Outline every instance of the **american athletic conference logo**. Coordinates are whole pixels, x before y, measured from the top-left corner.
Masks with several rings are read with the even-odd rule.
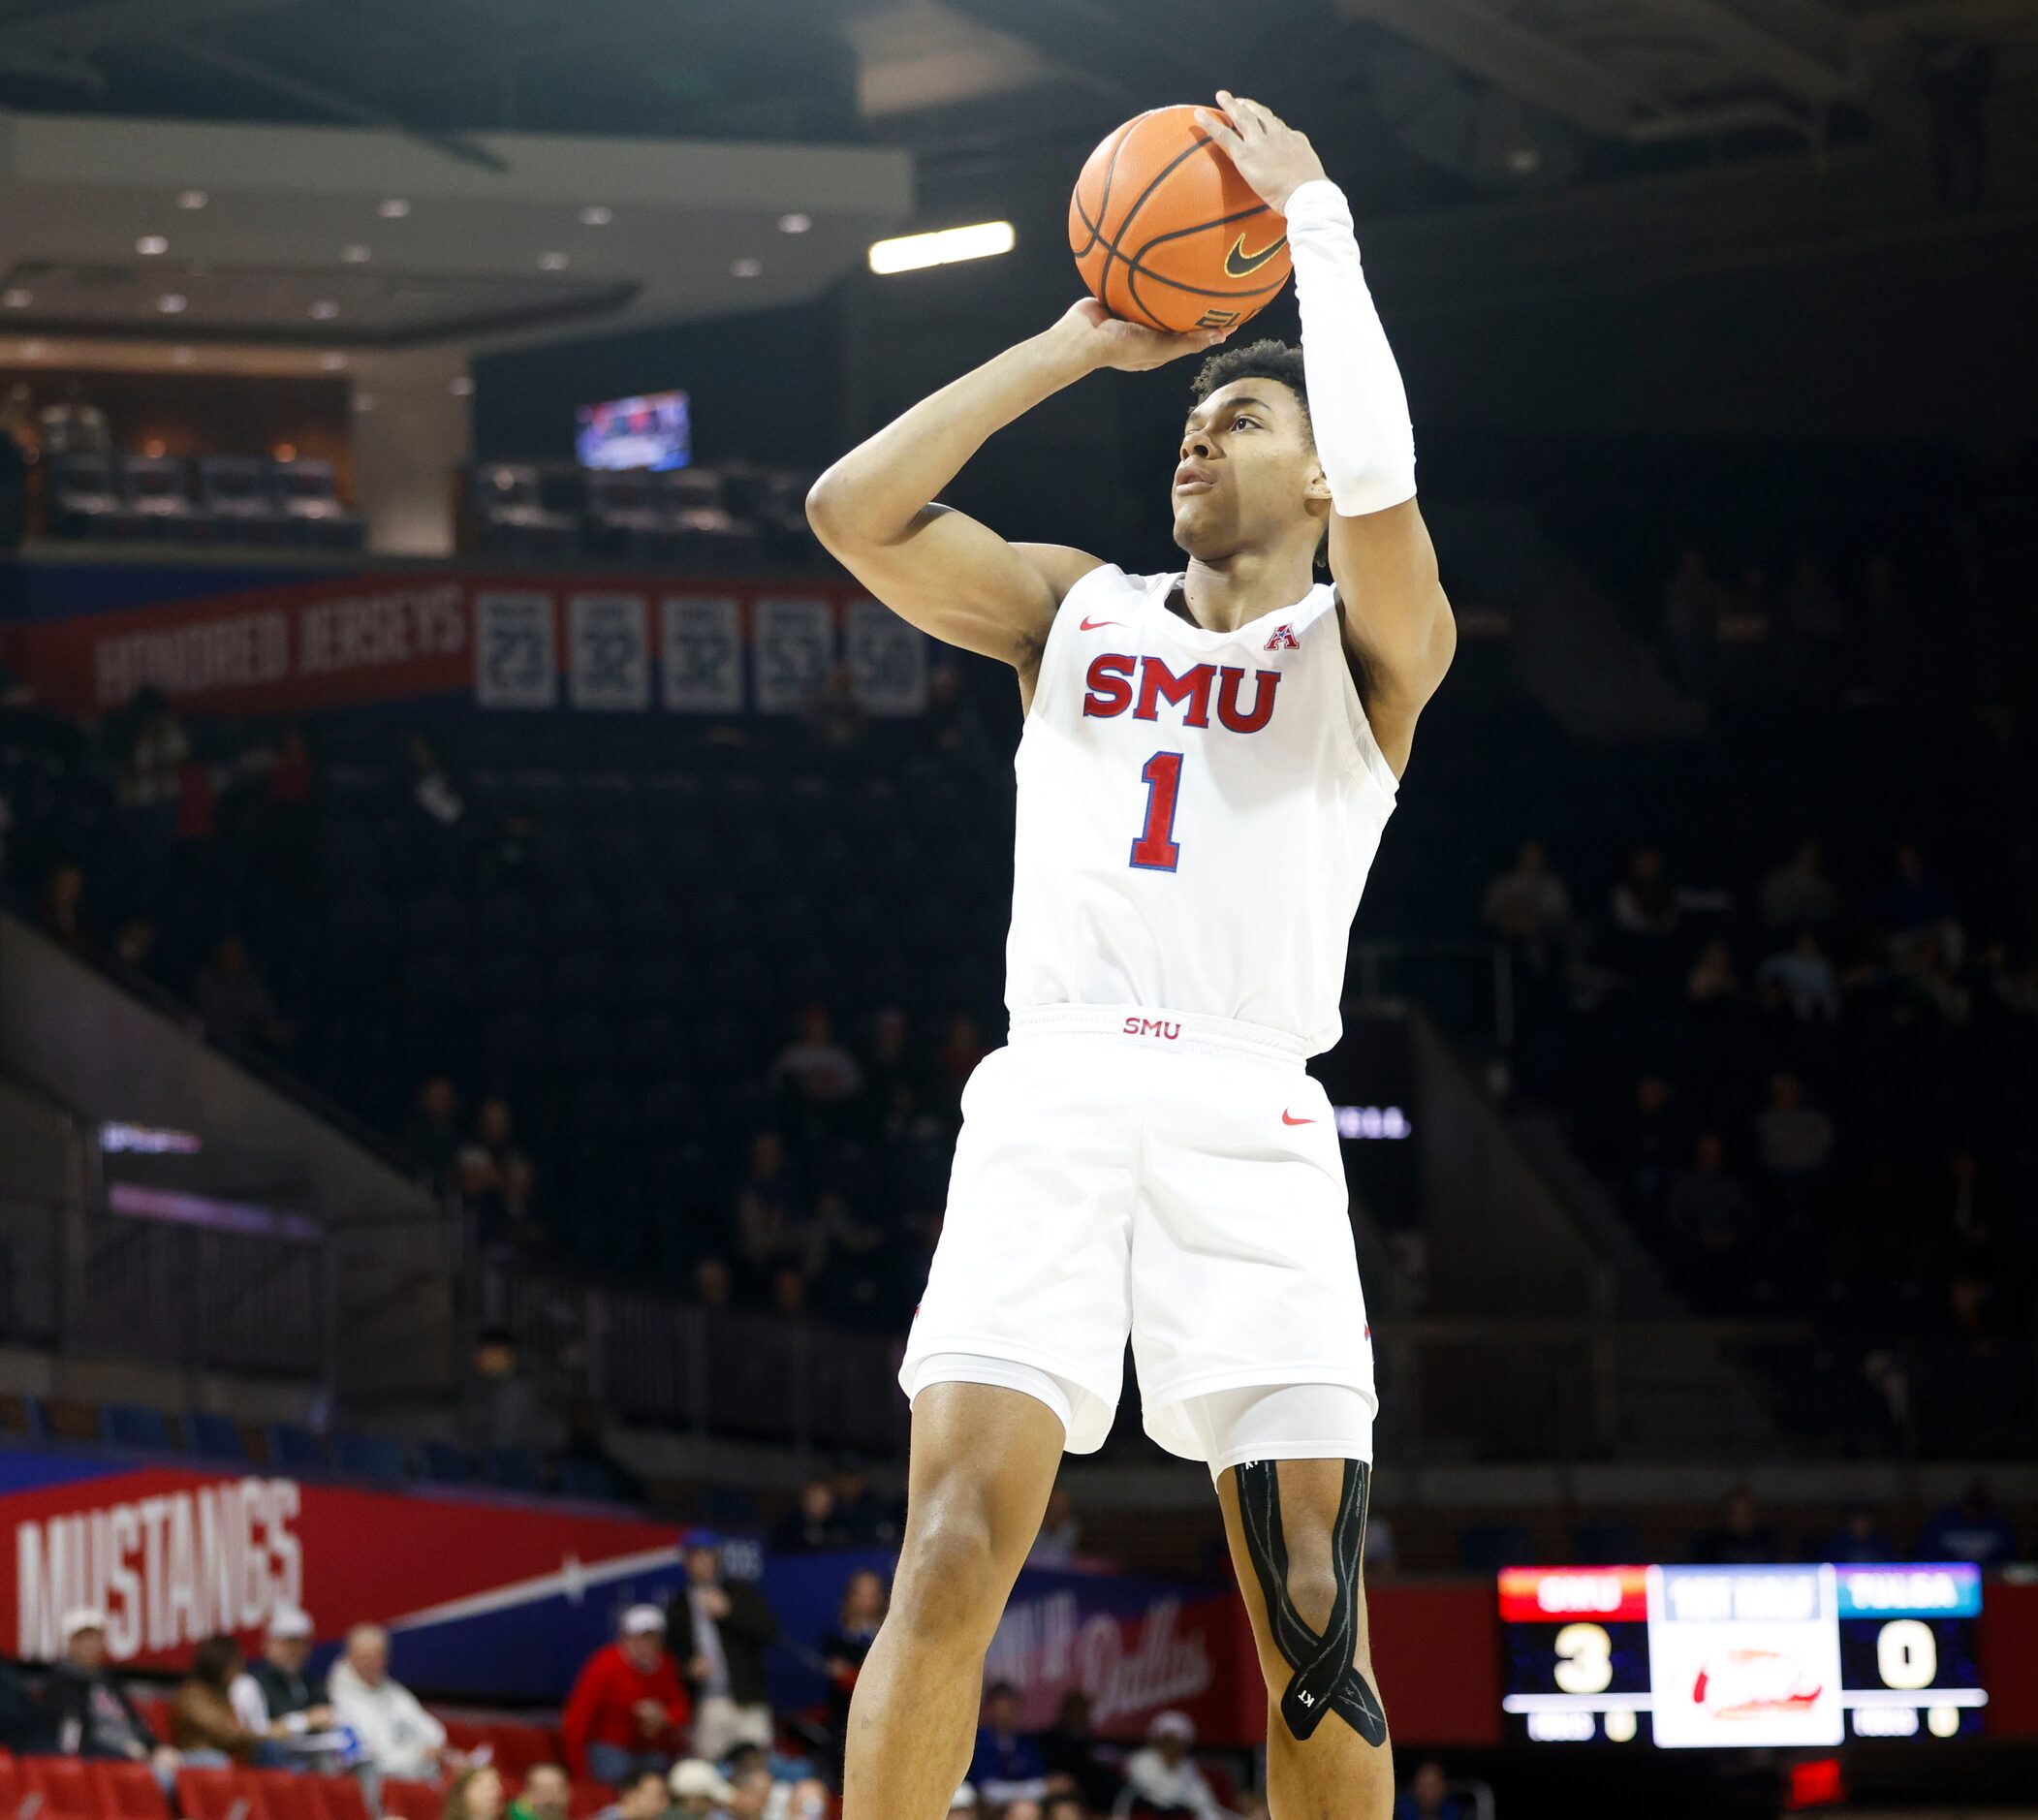
[[[1300,642],[1294,631],[1292,622],[1284,622],[1274,628],[1263,649],[1268,651],[1301,648]]]

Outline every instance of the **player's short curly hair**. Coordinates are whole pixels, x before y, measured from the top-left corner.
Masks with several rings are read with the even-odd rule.
[[[1265,338],[1241,347],[1221,349],[1208,357],[1197,372],[1192,387],[1192,400],[1199,405],[1218,390],[1237,381],[1249,378],[1270,378],[1286,386],[1301,403],[1305,426],[1313,430],[1309,415],[1303,357],[1301,349],[1273,338]]]

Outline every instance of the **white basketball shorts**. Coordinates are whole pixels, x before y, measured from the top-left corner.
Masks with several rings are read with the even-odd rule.
[[[1200,1398],[1251,1386],[1327,1384],[1361,1392],[1360,1416],[1329,1456],[1370,1459],[1375,1390],[1371,1349],[1333,1109],[1294,1038],[1257,1025],[1145,1008],[1064,1006],[1016,1011],[1008,1045],[985,1057],[967,1083],[943,1230],[899,1375],[908,1396],[940,1375],[929,1363],[961,1354],[1038,1368],[1072,1386],[1067,1451],[1093,1453],[1109,1434],[1119,1395],[1126,1339],[1132,1340],[1147,1433],[1183,1459],[1207,1459],[1208,1426],[1195,1419]]]

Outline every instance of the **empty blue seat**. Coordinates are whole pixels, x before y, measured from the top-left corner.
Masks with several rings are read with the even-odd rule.
[[[332,1447],[333,1462],[336,1469],[351,1476],[385,1481],[397,1481],[408,1477],[405,1450],[401,1442],[393,1437],[357,1434],[342,1432],[334,1435]]]
[[[159,1452],[172,1452],[174,1444],[167,1419],[160,1411],[143,1406],[121,1403],[102,1405],[99,1414],[100,1437],[110,1445]]]
[[[311,1428],[293,1423],[274,1423],[267,1428],[267,1436],[270,1463],[294,1472],[322,1472],[327,1466],[325,1445]]]
[[[1459,1533],[1460,1563],[1468,1573],[1494,1575],[1504,1566],[1533,1564],[1535,1559],[1534,1545],[1528,1531],[1522,1525],[1507,1523],[1470,1525]]]
[[[600,1459],[568,1458],[560,1460],[558,1467],[560,1490],[567,1496],[592,1500],[616,1501],[620,1491],[609,1466]]]
[[[186,1450],[196,1458],[221,1462],[246,1462],[248,1456],[237,1423],[231,1417],[212,1412],[194,1411],[185,1413],[183,1424]]]
[[[426,1439],[419,1444],[419,1460],[422,1477],[430,1482],[441,1484],[466,1484],[473,1478],[471,1462],[462,1449],[445,1441]]]
[[[546,1489],[542,1470],[536,1458],[521,1449],[492,1446],[484,1457],[484,1471],[488,1483],[505,1490],[533,1492]]]

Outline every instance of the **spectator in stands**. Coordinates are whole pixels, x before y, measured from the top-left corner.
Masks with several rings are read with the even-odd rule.
[[[910,1023],[904,1011],[897,1007],[884,1007],[872,1019],[870,1042],[862,1065],[865,1087],[864,1099],[872,1120],[880,1123],[899,1114],[909,1116],[926,1091],[927,1071],[913,1048]]]
[[[1082,1539],[1082,1524],[1074,1510],[1073,1501],[1065,1487],[1055,1486],[1046,1506],[1041,1528],[1027,1557],[1027,1565],[1035,1567],[1067,1567],[1079,1553]]]
[[[63,1654],[49,1668],[43,1685],[40,1732],[60,1755],[148,1763],[167,1791],[183,1760],[174,1748],[159,1743],[107,1662],[106,1615],[95,1608],[79,1607],[65,1612],[59,1624]]]
[[[1990,1486],[1978,1477],[1970,1481],[1959,1499],[1934,1514],[1922,1528],[1918,1544],[1918,1559],[1928,1561],[1966,1561],[1993,1569],[2020,1558],[2014,1528],[1997,1508]]]
[[[787,1096],[796,1112],[836,1108],[855,1098],[862,1086],[862,1069],[850,1051],[834,1035],[831,1014],[819,1003],[808,1005],[802,1014],[800,1034],[780,1051],[769,1067],[768,1080],[772,1089]]]
[[[390,1641],[387,1632],[375,1624],[358,1624],[347,1632],[341,1659],[334,1664],[329,1679],[329,1698],[337,1723],[355,1732],[366,1766],[377,1777],[432,1778],[451,1757],[445,1728],[409,1690],[389,1674]]]
[[[765,1653],[778,1636],[778,1622],[754,1582],[724,1579],[719,1538],[710,1530],[696,1527],[680,1537],[686,1581],[666,1611],[668,1649],[684,1664],[695,1711],[693,1742],[697,1754],[718,1762],[739,1742],[769,1747],[774,1732]]]
[[[1794,1073],[1779,1071],[1771,1078],[1768,1105],[1755,1117],[1757,1147],[1762,1167],[1778,1186],[1789,1192],[1803,1192],[1822,1179],[1830,1166],[1836,1138],[1833,1122],[1822,1110],[1806,1103],[1802,1083]]]
[[[975,1019],[967,1014],[957,1014],[950,1020],[944,1040],[936,1052],[937,1069],[944,1082],[951,1102],[958,1101],[963,1087],[977,1065],[988,1052]]]
[[[1185,1713],[1172,1710],[1158,1714],[1148,1726],[1146,1745],[1126,1760],[1125,1783],[1139,1804],[1165,1814],[1183,1814],[1198,1820],[1236,1820],[1219,1803],[1190,1753],[1195,1735],[1193,1723]]]
[[[1775,982],[1781,987],[1793,1018],[1801,1024],[1836,1022],[1840,1013],[1840,998],[1835,972],[1815,932],[1802,928],[1789,950],[1772,954],[1762,964],[1758,974],[1759,983]]]
[[[731,1820],[824,1820],[831,1808],[827,1785],[809,1774],[789,1776],[776,1771],[754,1746],[742,1746],[740,1761],[733,1760],[724,1771],[737,1792],[727,1810]]]
[[[203,1640],[195,1647],[190,1674],[177,1686],[171,1707],[172,1742],[191,1765],[262,1764],[274,1766],[289,1762],[287,1753],[267,1737],[267,1727],[250,1727],[243,1721],[231,1693],[246,1662],[240,1645],[233,1636],[220,1635]]]
[[[1755,1565],[1774,1563],[1782,1558],[1779,1540],[1773,1528],[1763,1521],[1752,1491],[1742,1486],[1730,1492],[1723,1507],[1721,1523],[1694,1537],[1689,1557],[1695,1563],[1720,1565]]]
[[[1019,1729],[1019,1691],[1011,1682],[995,1681],[987,1689],[968,1778],[986,1804],[1002,1808],[1019,1802],[1041,1802],[1048,1793],[1048,1773],[1035,1742]]]
[[[854,1572],[845,1585],[833,1628],[820,1640],[820,1650],[829,1681],[830,1725],[838,1774],[851,1698],[857,1680],[888,1609],[889,1591],[883,1576],[867,1567]]]
[[[251,965],[243,941],[232,935],[220,939],[206,967],[198,976],[193,988],[193,1002],[209,1034],[215,1040],[235,1048],[260,1047],[279,1052],[289,1049],[294,1033]]]
[[[1110,1813],[1123,1786],[1123,1777],[1100,1751],[1093,1733],[1092,1703],[1082,1687],[1070,1686],[1061,1698],[1054,1725],[1039,1736],[1038,1748],[1053,1789],[1073,1792],[1082,1806],[1099,1814]]]
[[[454,1179],[458,1192],[474,1213],[484,1242],[526,1243],[535,1171],[530,1160],[515,1143],[515,1118],[506,1100],[491,1096],[478,1107],[472,1135],[455,1158]]]
[[[157,944],[157,934],[153,924],[146,916],[138,915],[128,918],[115,935],[111,951],[114,959],[140,973],[148,974]]]
[[[1759,900],[1763,923],[1771,929],[1787,931],[1824,924],[1832,918],[1836,904],[1834,887],[1824,871],[1822,843],[1817,838],[1805,838],[1799,843],[1790,856],[1768,873],[1760,888]]]
[[[1521,844],[1513,870],[1495,877],[1486,889],[1483,919],[1536,970],[1541,971],[1570,929],[1572,919],[1571,899],[1563,879],[1550,868],[1543,844],[1533,838]]]
[[[570,1777],[562,1765],[548,1762],[534,1765],[525,1773],[521,1790],[510,1806],[510,1820],[569,1820],[572,1792]]]
[[[641,1604],[629,1607],[619,1619],[619,1640],[597,1650],[584,1665],[569,1696],[561,1718],[561,1736],[568,1766],[576,1773],[620,1788],[628,1775],[649,1769],[664,1773],[678,1753],[676,1747],[692,1715],[676,1665],[666,1647],[667,1616],[656,1605]]]
[[[702,1307],[718,1309],[729,1307],[733,1297],[733,1273],[727,1260],[710,1255],[698,1261],[694,1267],[692,1277],[693,1300]]]
[[[897,1539],[898,1526],[884,1499],[871,1488],[865,1463],[854,1454],[838,1455],[830,1477],[835,1503],[835,1521],[850,1547],[885,1546]]]
[[[763,1129],[752,1136],[746,1175],[739,1185],[736,1202],[736,1231],[738,1254],[755,1286],[766,1284],[774,1271],[784,1264],[809,1276],[817,1265],[817,1234],[787,1155],[784,1142],[776,1131]]]
[[[1703,694],[1709,679],[1713,628],[1723,590],[1711,574],[1703,551],[1687,548],[1664,591],[1661,638],[1674,675],[1688,693]]]
[[[555,1442],[557,1428],[540,1391],[524,1370],[515,1334],[504,1328],[486,1328],[477,1335],[471,1365],[465,1425],[470,1444],[478,1448],[500,1447],[540,1455]]]
[[[1445,1770],[1439,1762],[1430,1758],[1420,1764],[1395,1806],[1392,1820],[1464,1820],[1464,1811],[1460,1804],[1449,1795]]]
[[[807,1310],[808,1278],[805,1272],[792,1263],[782,1263],[771,1271],[766,1295],[766,1304],[773,1313],[790,1318],[803,1316]]]
[[[1885,1532],[1874,1510],[1866,1504],[1851,1509],[1841,1524],[1821,1544],[1816,1558],[1837,1564],[1870,1564],[1891,1562],[1897,1558],[1895,1548]]]
[[[1663,1214],[1679,1158],[1689,1155],[1690,1140],[1687,1126],[1669,1083],[1659,1074],[1647,1073],[1637,1079],[1626,1113],[1614,1126],[1611,1144],[1612,1160],[1620,1173],[1632,1210],[1652,1224]]]
[[[1753,1228],[1754,1209],[1744,1190],[1725,1170],[1725,1145],[1717,1132],[1706,1132],[1695,1141],[1691,1166],[1673,1181],[1665,1208],[1667,1225],[1690,1251],[1696,1273],[1710,1278],[1714,1289],[1730,1286],[1730,1273]]]
[[[72,862],[62,862],[51,869],[46,881],[38,915],[38,927],[55,942],[74,950],[88,951],[95,946],[84,906],[85,877],[81,868]]]
[[[1929,871],[1919,847],[1906,842],[1896,849],[1892,880],[1874,896],[1872,908],[1890,936],[1893,956],[1902,962],[1920,943],[1934,939],[1945,952],[1949,964],[1958,968],[1965,942],[1951,895]]]
[[[772,1533],[772,1549],[781,1553],[818,1552],[846,1546],[846,1537],[838,1520],[832,1484],[827,1477],[810,1478],[801,1489],[798,1503]]]
[[[131,731],[117,784],[118,796],[152,850],[159,851],[170,840],[181,789],[181,773],[193,755],[191,740],[166,696],[152,687],[141,690],[129,705],[124,720]]]
[[[1644,943],[1662,942],[1675,932],[1680,917],[1679,896],[1667,876],[1660,848],[1646,844],[1633,850],[1625,872],[1612,892],[1611,912],[1615,926],[1631,940]]]
[[[714,1814],[717,1802],[728,1787],[713,1767],[689,1760],[674,1766],[670,1774],[651,1768],[632,1771],[616,1785],[615,1799],[600,1810],[597,1820],[662,1820],[668,1812],[703,1816]],[[708,1782],[699,1773],[705,1770],[713,1780]]]
[[[737,1794],[736,1789],[713,1764],[701,1759],[691,1758],[674,1765],[670,1773],[669,1791],[674,1803],[672,1812],[683,1816],[726,1816]],[[617,1804],[620,1820],[643,1820],[641,1816],[630,1814],[620,1801]]]
[[[502,1775],[491,1764],[478,1764],[461,1771],[448,1787],[442,1820],[498,1820],[503,1811],[505,1791]]]
[[[453,1082],[446,1075],[434,1075],[420,1084],[411,1113],[400,1133],[400,1141],[423,1167],[435,1187],[451,1181],[462,1145],[457,1119],[457,1095]]]
[[[430,825],[449,831],[457,826],[464,814],[464,802],[429,742],[421,737],[412,737],[408,742],[408,759],[411,769],[410,800],[417,812]]]
[[[315,1631],[311,1616],[298,1609],[281,1605],[273,1611],[266,1632],[263,1653],[236,1678],[230,1692],[235,1710],[248,1730],[288,1742],[328,1731],[334,1722],[323,1677],[310,1671],[308,1666]]]

